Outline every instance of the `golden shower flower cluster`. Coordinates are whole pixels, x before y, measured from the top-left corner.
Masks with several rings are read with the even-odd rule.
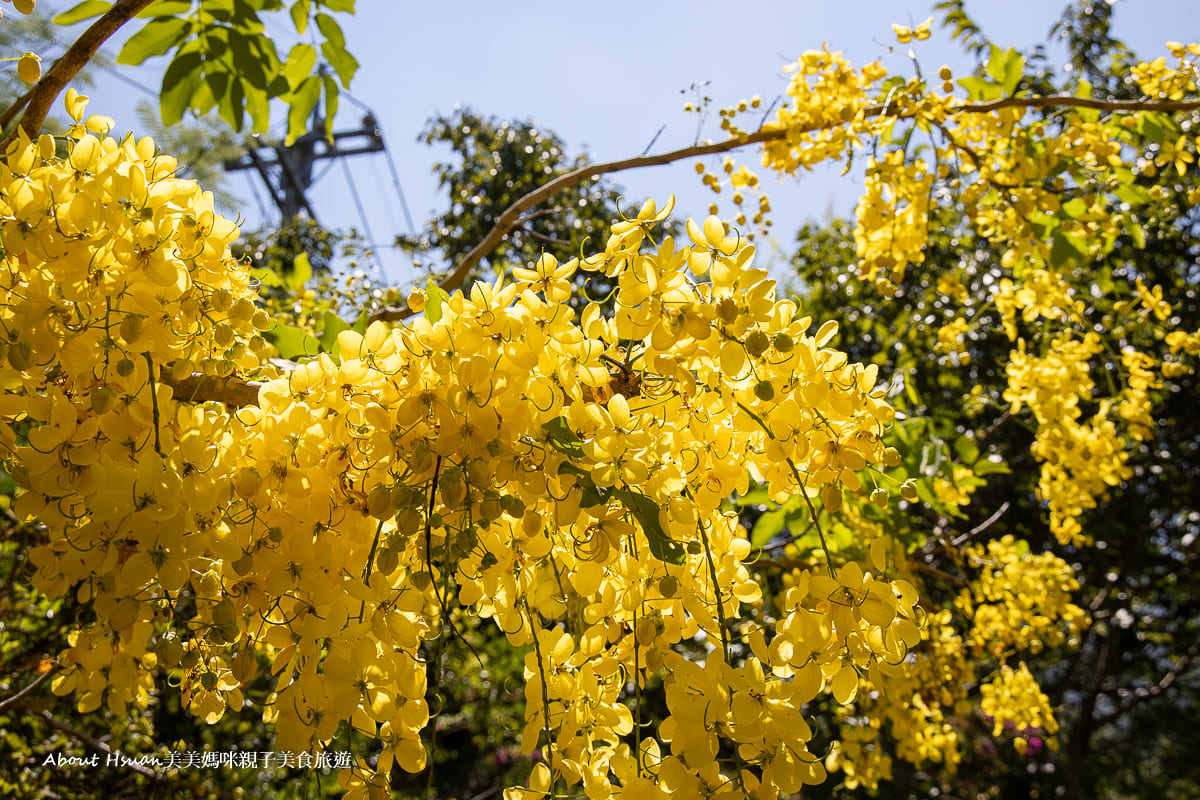
[[[1043,693],[1023,660],[1015,670],[1004,664],[995,678],[981,687],[981,711],[992,719],[993,735],[998,736],[1004,731],[1006,724],[1011,724],[1019,734],[1032,730],[1053,734],[1058,731],[1058,725],[1051,710],[1047,696]],[[1055,741],[1051,737],[1048,741],[1052,747]]]
[[[728,781],[706,755],[718,730],[742,743],[736,784],[750,797],[762,783],[792,787],[824,777],[820,761],[807,753],[801,702],[824,689],[845,700],[864,674],[901,660],[918,639],[911,588],[846,568],[799,591],[772,652],[763,638],[753,658],[734,661],[728,643],[743,607],[762,602],[761,589],[746,567],[750,543],[721,501],[754,478],[779,501],[798,494],[829,509],[863,485],[858,473],[884,460],[882,435],[893,412],[876,387],[877,373],[829,347],[837,325],[812,326],[753,263],[754,247],[715,218],[688,225],[686,242],[651,238],[667,210],[649,203],[636,218],[618,222],[603,254],[563,264],[545,256],[510,282],[478,283],[465,295],[426,297],[425,315],[403,326],[342,332],[335,350],[279,375],[265,361],[264,326],[247,271],[227,254],[236,231],[148,140],[110,138],[103,117],[80,121],[63,160],[50,139],[16,141],[0,171],[0,219],[5,261],[0,309],[6,357],[3,371],[6,460],[24,488],[15,509],[46,525],[46,543],[33,553],[38,588],[55,597],[71,589],[98,612],[61,653],[55,692],[76,694],[80,709],[145,705],[158,670],[176,673],[187,708],[208,722],[252,704],[245,687],[266,668],[273,690],[259,709],[287,749],[317,750],[347,725],[381,744],[375,768],[361,763],[341,777],[352,796],[377,794],[391,764],[418,772],[428,759],[419,736],[429,719],[423,640],[452,632],[458,608],[493,619],[514,646],[528,646],[525,749],[542,748],[551,779],[604,794],[627,770],[662,789]],[[673,713],[655,741],[661,764],[626,743],[635,722],[625,683],[666,673]],[[617,284],[615,316],[569,307],[570,277],[580,268],[604,270]],[[188,402],[198,385],[265,377],[254,406]],[[721,644],[703,670],[680,657],[677,645],[697,638]],[[698,694],[724,703],[721,720],[690,716]],[[805,681],[783,681],[773,673],[804,670]],[[779,656],[785,638],[804,656]],[[72,95],[68,107],[82,120],[82,103]]]
[[[979,569],[979,575],[957,598],[956,605],[973,619],[968,644],[981,654],[985,652],[996,658],[1015,650],[1036,655],[1044,649],[1061,646],[1069,640],[1076,640],[1089,623],[1086,612],[1070,600],[1079,587],[1071,566],[1052,553],[1030,554],[1027,543],[1005,536],[982,545],[971,545],[966,552],[968,564]]]

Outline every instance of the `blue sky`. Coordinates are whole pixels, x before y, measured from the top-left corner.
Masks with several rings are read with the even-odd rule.
[[[742,0],[734,3],[691,0],[589,3],[536,0],[407,3],[394,0],[358,0],[358,15],[343,20],[349,46],[362,65],[349,93],[375,111],[391,152],[412,217],[418,226],[447,202],[437,191],[430,167],[447,153],[414,142],[429,116],[469,104],[476,112],[507,118],[529,118],[558,134],[574,153],[584,149],[597,162],[641,154],[658,134],[652,153],[682,147],[696,141],[696,117],[683,112],[690,85],[709,81],[704,90],[718,107],[758,93],[768,102],[784,87],[783,65],[824,42],[858,65],[880,57],[894,71],[908,71],[906,48],[895,47],[891,23],[914,25],[933,15],[932,0]],[[1116,33],[1144,57],[1161,55],[1165,40],[1200,40],[1200,0],[1118,0],[1115,11]],[[776,242],[785,250],[802,221],[851,212],[856,192],[854,177],[839,178],[836,171],[778,185],[766,179],[774,210]],[[1043,41],[1062,8],[1060,0],[967,0],[967,9],[994,42],[1023,50]],[[348,163],[375,241],[384,244],[407,229],[385,159],[375,155],[354,157]],[[703,217],[712,198],[688,163],[615,175],[631,205],[676,193],[678,214]],[[362,227],[340,165],[329,170],[309,194],[319,220],[329,227]],[[91,91],[91,111],[115,117],[120,131],[138,125],[132,109],[146,95],[103,73]],[[936,24],[934,37],[917,45],[917,56],[928,75],[945,63],[964,75],[970,62]],[[242,215],[250,229],[263,220],[246,177],[236,177],[229,187],[243,199]],[[405,260],[385,247],[381,254],[389,279],[405,284],[417,276]],[[128,74],[157,90],[165,63],[158,60]],[[267,27],[283,53],[296,39],[289,22],[282,18]],[[338,117],[338,128],[356,127],[362,111],[346,101]],[[700,137],[723,138],[712,120]],[[45,8],[64,8],[74,3],[41,0]]]

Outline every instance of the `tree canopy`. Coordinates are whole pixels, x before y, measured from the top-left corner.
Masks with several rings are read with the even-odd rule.
[[[322,91],[329,109],[355,69],[332,13],[353,11],[353,2],[83,2],[58,20],[99,18],[41,79],[19,61],[33,88],[14,105],[0,170],[0,451],[11,482],[4,546],[10,554],[0,732],[23,731],[97,752],[114,749],[82,727],[98,717],[118,723],[134,792],[200,786],[184,757],[223,752],[222,729],[246,743],[229,768],[260,769],[278,783],[307,766],[312,790],[359,798],[499,792],[508,800],[540,798],[773,798],[824,793],[1128,797],[1148,785],[1183,797],[1198,785],[1170,736],[1180,718],[1154,714],[1167,701],[1195,711],[1197,474],[1196,164],[1200,45],[1169,43],[1160,57],[1140,62],[1113,42],[1103,11],[1072,10],[1061,23],[1076,69],[1060,77],[1030,56],[989,43],[959,2],[943,4],[947,22],[981,57],[974,75],[854,65],[825,47],[791,64],[786,98],[764,124],[748,102],[721,112],[725,140],[566,171],[546,149],[546,180],[490,174],[484,150],[533,133],[474,118],[453,140],[473,166],[443,181],[488,208],[487,225],[457,206],[434,228],[447,268],[389,309],[365,301],[352,313],[310,293],[292,315],[264,296],[253,262],[231,256],[239,231],[151,140],[125,133],[67,84],[103,40],[132,18],[146,20],[117,60],[169,56],[163,106],[264,125],[275,97],[303,122]],[[674,199],[649,200],[566,253],[530,252],[541,204],[577,194],[591,206],[557,222],[593,226],[608,200],[586,188],[598,176],[639,166],[729,154],[706,184],[735,191],[739,207],[762,186],[757,173],[792,175],[824,162],[868,164],[853,220],[802,230],[794,261],[802,289],[788,297],[756,263],[752,229],[770,209],[670,223]],[[0,776],[20,793],[52,780],[68,797],[89,791],[69,766],[21,755]],[[279,12],[324,40],[281,59],[261,32],[260,15]],[[1133,732],[1155,731],[1133,767],[1106,751]],[[512,251],[504,275],[459,285],[502,247]],[[506,753],[470,777],[454,747]],[[47,110],[65,89],[66,135],[40,132]],[[507,739],[463,736],[489,714],[511,726]],[[581,273],[612,287],[604,303],[579,295]],[[918,54],[933,20],[894,33]],[[197,790],[234,791],[227,775]]]

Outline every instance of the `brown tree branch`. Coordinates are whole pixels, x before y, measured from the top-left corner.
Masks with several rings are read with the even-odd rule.
[[[82,34],[34,87],[29,97],[20,127],[31,139],[39,133],[49,111],[58,96],[68,84],[91,59],[103,43],[109,38],[126,22],[155,0],[118,0],[115,4]],[[6,147],[15,135],[15,130],[0,146],[0,150]]]
[[[636,168],[669,164],[684,159],[723,153],[750,145],[785,139],[791,134],[812,132],[829,126],[821,123],[793,128],[773,128],[719,142],[692,146],[651,156],[643,156],[589,165],[560,176],[520,198],[502,213],[484,239],[467,254],[451,274],[441,281],[440,288],[448,292],[456,288],[479,262],[495,249],[510,232],[525,219],[523,215],[559,192],[597,176]],[[1152,101],[1104,101],[1065,95],[1043,97],[1009,98],[983,103],[967,103],[954,108],[953,113],[984,113],[1008,107],[1040,108],[1081,107],[1115,111],[1200,111],[1200,102]],[[196,402],[213,400],[237,407],[257,404],[257,395],[260,384],[234,379],[194,375],[182,381],[173,381],[163,376],[162,381],[176,390],[176,396]],[[381,309],[370,316],[371,321],[399,322],[415,314],[408,307],[402,306]],[[861,118],[880,116],[895,109],[894,105],[878,104],[861,109]],[[914,112],[901,111],[896,118],[910,118]],[[1007,412],[988,433],[1008,419]]]
[[[518,224],[522,214],[560,192],[597,176],[637,168],[669,164],[679,160],[728,152],[750,145],[785,139],[791,134],[812,132],[831,127],[825,123],[788,128],[771,128],[719,142],[693,146],[650,156],[643,156],[589,165],[560,176],[518,199],[499,216],[489,232],[439,285],[447,293],[458,287],[476,265],[496,248],[504,238]],[[1041,109],[1075,107],[1114,111],[1162,111],[1171,112],[1200,110],[1200,102],[1141,100],[1134,101],[1102,100],[1064,95],[1051,95],[1042,97],[1015,97],[979,103],[966,103],[952,108],[952,113],[983,113],[1013,107]],[[396,322],[405,319],[415,313],[406,307],[392,307],[381,310],[370,316],[372,321]],[[897,109],[894,103],[871,105],[860,110],[860,118],[876,117]],[[896,114],[897,119],[912,117],[915,112],[906,110]]]
[[[181,380],[175,380],[164,370],[159,378],[159,382],[172,388],[176,400],[197,403],[216,401],[232,407],[243,407],[258,404],[259,391],[263,384],[259,382],[243,380],[238,378],[213,376],[197,373]]]

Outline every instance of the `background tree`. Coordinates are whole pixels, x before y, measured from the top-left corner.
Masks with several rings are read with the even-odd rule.
[[[467,108],[430,119],[420,138],[425,144],[449,146],[453,160],[434,165],[439,187],[446,191],[450,204],[448,211],[434,217],[419,236],[399,236],[397,245],[414,255],[456,265],[488,233],[502,212],[520,198],[553,179],[588,164],[586,155],[569,156],[566,143],[552,132],[524,119],[504,121],[482,116]],[[479,266],[475,276],[532,264],[543,253],[549,253],[564,261],[579,254],[588,241],[592,247],[603,239],[612,220],[622,215],[620,189],[599,178],[576,185],[555,196],[551,203],[528,212]],[[608,292],[601,285],[588,292],[590,297],[600,297]],[[624,212],[631,213],[628,201]]]

